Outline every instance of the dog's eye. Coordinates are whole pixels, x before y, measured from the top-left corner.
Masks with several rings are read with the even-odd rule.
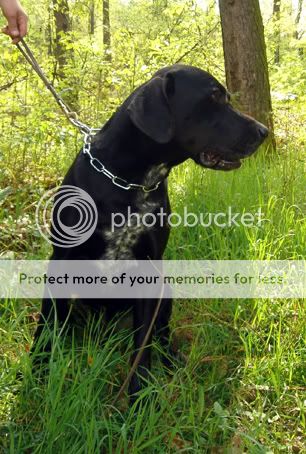
[[[226,94],[224,94],[218,87],[214,87],[212,92],[211,97],[214,101],[220,103],[224,103],[228,102],[228,98]]]

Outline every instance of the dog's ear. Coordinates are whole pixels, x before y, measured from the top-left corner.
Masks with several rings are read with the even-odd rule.
[[[173,138],[174,132],[174,121],[168,103],[168,96],[174,89],[174,81],[170,74],[166,74],[164,77],[156,76],[137,90],[130,103],[127,110],[130,117],[135,126],[148,136],[158,143],[167,143]]]

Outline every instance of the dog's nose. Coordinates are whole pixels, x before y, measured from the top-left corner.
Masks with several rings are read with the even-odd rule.
[[[259,136],[265,139],[268,136],[269,132],[268,128],[266,128],[263,124],[259,123],[258,126],[258,130]]]

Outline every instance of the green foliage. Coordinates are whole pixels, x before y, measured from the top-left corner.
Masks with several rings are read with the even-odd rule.
[[[117,410],[111,407],[113,395],[127,373],[131,344],[130,332],[114,333],[110,338],[94,331],[94,325],[88,324],[83,337],[74,338],[72,346],[62,338],[55,345],[48,378],[39,382],[31,374],[28,354],[38,310],[37,301],[1,301],[0,310],[0,452],[21,453],[36,452],[117,453],[238,452],[301,452],[305,451],[305,371],[303,367],[305,319],[304,303],[298,300],[176,301],[172,332],[179,335],[180,349],[188,354],[188,362],[185,368],[174,367],[174,375],[168,378],[158,361],[159,345],[154,345],[155,357],[152,379],[141,397],[142,407],[138,413],[122,399]],[[296,11],[290,7],[291,1],[283,0],[279,23],[272,20],[272,0],[263,0],[261,4],[264,18],[274,110],[278,155],[272,157],[263,149],[238,171],[227,174],[204,171],[189,162],[174,170],[170,179],[170,189],[173,208],[180,213],[185,205],[199,212],[217,212],[231,205],[236,212],[263,210],[265,220],[261,226],[220,228],[173,228],[166,254],[170,259],[301,259],[305,254],[305,170],[305,122],[305,38],[302,33],[303,14],[296,34]],[[219,15],[214,1],[144,0],[110,1],[112,61],[105,60],[102,38],[102,0],[95,0],[95,35],[88,35],[89,0],[69,2],[72,27],[71,36],[61,36],[69,55],[64,79],[57,78],[52,2],[23,0],[31,20],[31,29],[27,40],[45,71],[63,97],[78,106],[80,119],[95,127],[104,123],[131,91],[161,67],[178,61],[203,67],[225,82]],[[42,194],[59,183],[80,147],[81,137],[66,121],[49,93],[6,37],[1,36],[0,107],[0,252],[11,258],[47,258],[51,250],[38,234],[34,220],[35,207]],[[280,64],[274,65],[277,26],[280,30]],[[23,371],[23,382],[15,380],[16,371]]]

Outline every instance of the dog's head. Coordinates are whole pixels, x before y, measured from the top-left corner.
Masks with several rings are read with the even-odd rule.
[[[157,72],[150,81],[141,86],[131,97],[128,107],[129,116],[136,127],[156,142],[163,144],[173,142],[179,146],[187,156],[193,159],[200,165],[217,170],[231,170],[240,167],[240,160],[254,153],[268,135],[268,130],[264,125],[234,109],[230,103],[230,96],[226,89],[210,74],[200,69],[191,66],[175,65],[163,69]]]

